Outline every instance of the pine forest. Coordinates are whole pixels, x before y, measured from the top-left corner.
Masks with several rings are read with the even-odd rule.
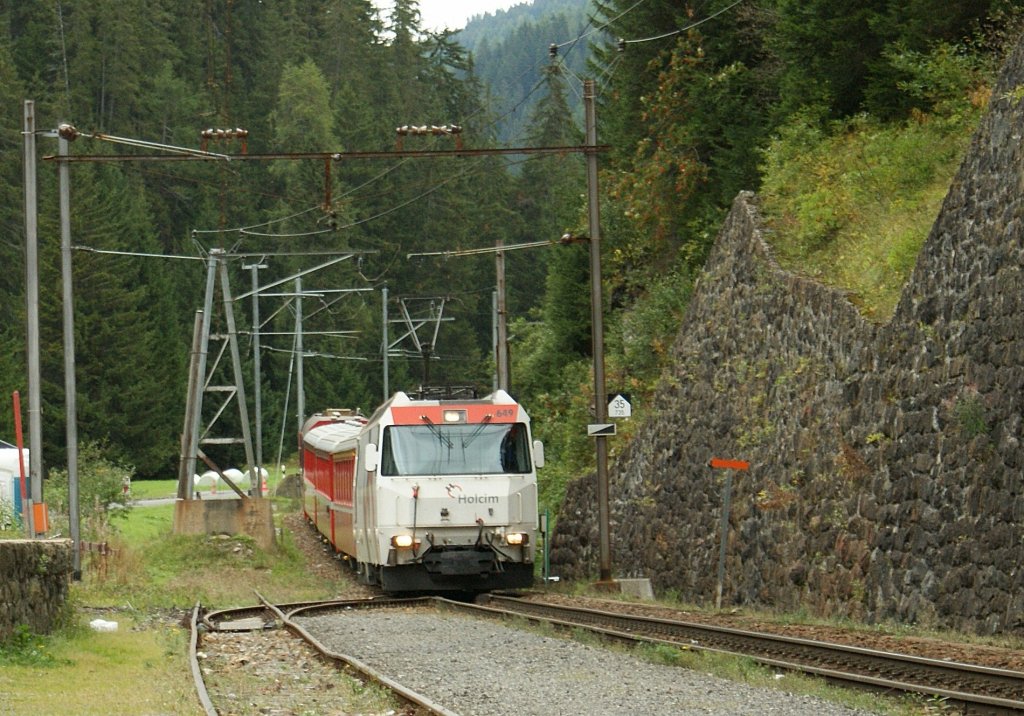
[[[883,321],[892,308],[985,104],[996,68],[1024,25],[1020,3],[1009,0],[643,0],[540,0],[474,19],[461,31],[425,32],[416,0],[398,0],[382,12],[367,0],[57,0],[0,4],[0,266],[0,389],[26,394],[26,272],[23,116],[25,100],[33,101],[37,127],[41,385],[45,467],[59,470],[66,462],[60,222],[56,128],[74,126],[69,175],[79,439],[141,478],[176,476],[195,312],[202,307],[210,252],[226,251],[233,294],[303,274],[301,304],[291,279],[259,300],[262,450],[266,463],[294,455],[296,442],[296,351],[302,350],[305,413],[332,407],[372,411],[389,392],[433,386],[491,391],[495,372],[495,245],[504,244],[511,392],[528,408],[549,455],[540,493],[545,507],[556,509],[566,481],[593,468],[586,430],[593,398],[586,157],[583,152],[487,154],[467,150],[584,145],[583,81],[595,82],[606,359],[609,390],[633,395],[635,425],[650,404],[694,281],[735,194],[756,190],[782,261],[849,291],[864,314]],[[234,302],[245,374],[252,377],[254,318],[251,299]],[[382,310],[419,330],[392,323],[385,379],[382,322]],[[13,440],[13,410],[0,410],[0,439]],[[295,345],[296,305],[301,305],[303,345]],[[405,156],[401,150],[439,150],[435,156]],[[275,158],[231,161],[219,157],[241,154]],[[223,431],[238,429],[226,410]]]

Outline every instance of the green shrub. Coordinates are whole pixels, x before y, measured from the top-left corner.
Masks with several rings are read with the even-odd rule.
[[[55,657],[50,648],[50,638],[34,634],[30,630],[25,624],[17,626],[11,636],[0,644],[0,664],[5,665],[29,666],[37,668],[50,668],[69,664],[68,660]]]
[[[884,321],[892,312],[936,216],[982,111],[983,78],[980,61],[942,46],[929,55],[907,52],[890,56],[908,78],[904,90],[914,94],[929,111],[915,110],[910,118],[897,122],[885,122],[864,114],[823,125],[814,110],[796,114],[785,123],[763,153],[762,209],[771,230],[770,239],[781,261],[786,267],[848,291],[866,316]]]
[[[130,507],[130,497],[123,488],[134,476],[134,468],[106,458],[103,444],[88,442],[79,446],[78,476],[79,511],[82,516],[83,533],[94,537],[105,535],[111,518],[126,516]],[[65,520],[70,513],[69,500],[69,478],[67,469],[56,469],[50,471],[46,484],[46,501],[52,513]]]
[[[984,405],[978,395],[972,395],[958,400],[955,407],[955,412],[962,432],[970,439],[987,433],[989,429],[986,418]]]

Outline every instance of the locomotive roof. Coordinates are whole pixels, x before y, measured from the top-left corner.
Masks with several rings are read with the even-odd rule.
[[[465,399],[445,399],[415,400],[411,398],[404,392],[398,391],[387,401],[377,408],[369,419],[371,423],[379,419],[383,412],[393,407],[414,406],[485,405],[518,405],[517,401],[505,391],[500,389],[483,398]]]
[[[304,421],[301,429],[300,436],[320,425],[337,422],[342,422],[349,419],[362,419],[362,415],[357,410],[347,409],[329,408],[311,415]]]
[[[360,418],[323,424],[311,429],[305,434],[303,439],[308,447],[329,452],[337,451],[344,442],[357,436],[367,422]]]

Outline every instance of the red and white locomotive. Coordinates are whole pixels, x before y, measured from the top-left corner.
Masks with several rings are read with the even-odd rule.
[[[301,434],[305,516],[358,573],[362,582],[381,586],[385,591],[476,591],[528,587],[533,583],[535,540],[538,519],[536,468],[543,466],[543,445],[531,440],[529,415],[504,390],[479,400],[413,400],[399,391],[368,419],[343,411],[327,411],[308,418]]]

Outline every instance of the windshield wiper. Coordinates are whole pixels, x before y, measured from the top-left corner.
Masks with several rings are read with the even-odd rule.
[[[424,415],[420,418],[428,427],[431,431],[439,440],[443,444],[450,450],[453,449],[453,444],[450,439],[443,435],[434,423],[430,420],[428,416]]]
[[[488,425],[492,418],[491,414],[486,414],[483,420],[472,433],[462,439],[462,448],[465,449],[476,439],[487,425]]]

